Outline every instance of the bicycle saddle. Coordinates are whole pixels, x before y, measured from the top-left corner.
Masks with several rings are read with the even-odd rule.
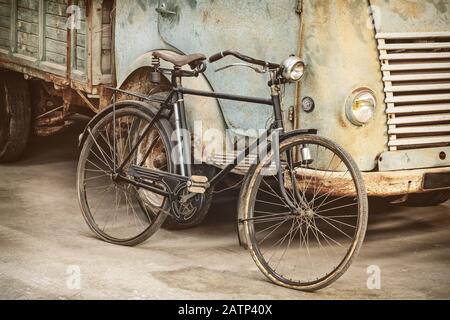
[[[202,54],[196,53],[197,54],[183,55],[178,55],[173,53],[160,51],[154,51],[153,56],[174,64],[176,66],[181,67],[185,65],[188,65],[193,69],[198,66],[199,63],[205,60],[206,60],[206,56]]]

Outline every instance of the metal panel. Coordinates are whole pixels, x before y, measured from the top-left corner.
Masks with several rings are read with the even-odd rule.
[[[415,33],[419,36],[426,34],[432,33],[433,37],[437,38],[446,37],[445,32],[449,31],[450,11],[450,0],[369,0],[375,13],[377,30],[381,37],[385,39],[391,38],[396,39],[400,38],[407,39],[411,38],[411,33]]]
[[[381,79],[375,31],[370,25],[371,18],[369,9],[366,1],[334,0],[306,0],[303,5],[302,22],[303,37],[302,44],[303,57],[306,63],[306,74],[300,85],[300,100],[308,96],[314,99],[316,107],[314,111],[309,113],[298,108],[299,127],[306,128],[317,128],[320,135],[331,138],[348,150],[357,162],[362,171],[371,171],[376,169],[378,155],[387,150],[387,134],[383,87]],[[373,121],[362,127],[355,126],[348,119],[345,114],[346,101],[354,90],[362,87],[370,88],[375,94],[377,101],[377,107]]]
[[[450,147],[441,147],[437,148],[410,150],[389,151],[380,155],[378,162],[380,171],[390,171],[405,170],[423,168],[433,168],[450,166]]]
[[[200,52],[209,55],[228,49],[232,49],[257,58],[279,63],[290,55],[298,53],[298,47],[300,18],[297,12],[299,0],[251,0],[247,1],[235,0],[221,1],[199,0],[194,1],[174,0],[161,0],[160,3],[164,3],[167,10],[175,12],[177,15],[160,15],[159,27],[163,40],[186,53]],[[230,57],[214,65],[210,65],[206,74],[215,90],[221,92],[229,92],[240,95],[247,95],[265,98],[270,96],[270,91],[267,85],[267,77],[256,74],[248,69],[234,68],[216,74],[213,70],[225,64],[237,62]],[[247,129],[262,129],[268,126],[273,115],[272,107],[261,105],[252,105],[240,102],[226,101],[221,101],[222,110],[230,128],[237,129],[239,133],[248,134]],[[287,87],[285,103],[286,115],[290,106],[294,105],[295,95],[295,84]]]

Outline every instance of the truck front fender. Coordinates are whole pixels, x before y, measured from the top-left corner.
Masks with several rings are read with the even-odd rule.
[[[87,125],[81,134],[80,133],[78,147],[82,148],[85,141],[88,135],[88,129],[94,128],[97,123],[105,116],[110,113],[114,111],[113,105],[110,105],[94,116]],[[142,102],[138,101],[120,101],[115,104],[115,110],[120,110],[120,109],[131,106],[138,108],[146,112],[148,112],[153,116],[158,112],[157,108],[147,103]]]
[[[185,95],[185,100],[188,128],[192,134],[195,129],[194,150],[194,156],[196,160],[204,160],[208,158],[207,152],[212,149],[216,152],[223,150],[228,142],[225,135],[227,127],[221,108],[217,99],[195,96],[191,96]],[[149,80],[149,75],[152,68],[153,51],[158,51],[154,50],[146,53],[137,58],[126,70],[123,77],[117,81],[119,88],[139,93],[148,94],[153,86]],[[214,91],[205,75],[203,74],[196,78],[183,78],[183,86],[197,90],[213,92]],[[160,63],[162,68],[172,68],[173,65],[161,59]],[[166,78],[162,80],[164,85],[170,86],[170,80]],[[167,51],[174,52],[169,50],[158,50],[159,51]],[[211,136],[216,137],[211,140]]]

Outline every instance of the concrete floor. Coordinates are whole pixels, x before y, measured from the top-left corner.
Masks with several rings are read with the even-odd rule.
[[[77,129],[56,137],[34,140],[22,162],[0,166],[0,298],[5,299],[211,299],[391,299],[408,298],[413,299],[450,298],[450,203],[434,208],[404,208],[373,203],[366,241],[360,256],[346,274],[331,287],[314,294],[303,293],[277,287],[266,281],[253,262],[249,253],[238,246],[234,223],[235,205],[228,197],[220,199],[212,208],[208,219],[201,228],[179,232],[161,231],[141,246],[135,248],[119,247],[95,239],[84,222],[77,204],[75,186],[75,174],[78,151],[76,147]],[[381,271],[381,290],[367,289],[367,267],[377,265]],[[79,290],[70,273],[79,269],[81,274]]]

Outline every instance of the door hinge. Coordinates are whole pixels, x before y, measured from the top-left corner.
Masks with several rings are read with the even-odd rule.
[[[295,108],[294,106],[290,106],[288,110],[288,119],[290,122],[294,122],[295,118]]]

